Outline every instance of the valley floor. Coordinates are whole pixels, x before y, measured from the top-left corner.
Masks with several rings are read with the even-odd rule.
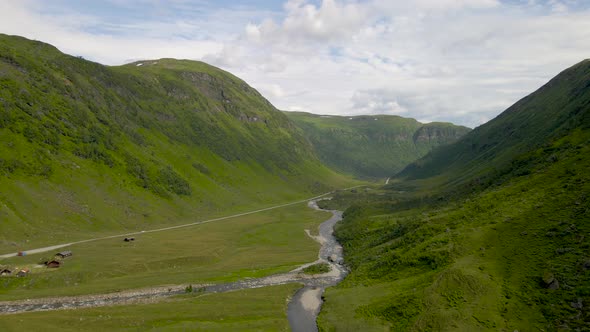
[[[303,284],[309,287],[324,287],[335,284],[343,277],[345,270],[337,264],[328,260],[328,256],[333,257],[338,254],[341,260],[341,250],[336,250],[336,243],[331,236],[333,224],[341,219],[341,213],[337,213],[319,228],[319,235],[314,235],[310,230],[318,229],[317,218],[324,218],[325,212],[306,209],[302,205],[305,200],[201,222],[138,233],[141,237],[131,243],[123,244],[134,246],[146,241],[146,237],[152,236],[156,238],[163,235],[167,239],[174,235],[178,236],[181,229],[194,241],[195,234],[190,226],[199,226],[200,233],[209,238],[216,233],[206,229],[208,223],[214,229],[213,222],[225,222],[242,231],[258,233],[257,240],[280,235],[287,231],[293,236],[284,223],[288,222],[293,229],[299,228],[298,238],[304,237],[305,242],[290,242],[295,245],[294,250],[309,252],[314,246],[317,254],[317,246],[311,245],[309,239],[312,238],[322,244],[319,259],[303,265],[287,273],[274,274],[264,277],[256,277],[256,273],[218,278],[210,278],[209,282],[193,283],[195,276],[187,284],[150,287],[141,289],[125,290],[122,285],[134,281],[134,288],[144,282],[146,276],[139,271],[129,271],[126,283],[122,283],[123,278],[104,275],[94,276],[96,280],[86,275],[86,280],[70,285],[68,278],[73,271],[67,271],[78,256],[97,259],[92,255],[93,251],[83,251],[92,245],[97,250],[109,247],[129,234],[89,240],[67,245],[76,255],[63,260],[64,265],[56,271],[33,269],[33,273],[25,278],[5,277],[0,279],[7,287],[2,292],[2,300],[12,297],[16,299],[26,296],[25,300],[0,301],[0,312],[6,314],[0,318],[9,322],[19,321],[21,326],[33,326],[28,323],[23,325],[22,317],[34,317],[53,316],[48,311],[77,308],[76,312],[94,307],[104,307],[105,312],[109,311],[108,307],[158,305],[164,303],[181,301],[178,297],[214,295],[216,293],[290,284]],[[9,254],[4,262],[21,265],[39,260],[40,254],[46,251],[42,248],[32,252],[36,254],[19,257]],[[251,256],[251,264],[260,264],[265,258],[261,250],[265,241],[249,241],[257,254]],[[304,273],[304,268],[319,263],[330,265],[327,273],[312,275]],[[107,281],[119,287],[114,293],[98,294],[94,291],[107,288],[94,288],[92,284],[101,284]],[[172,280],[176,277],[176,265],[171,270],[158,270],[162,275],[159,281]],[[190,265],[208,264],[202,261],[192,262],[184,257],[178,263],[178,268],[191,269]],[[261,275],[279,272],[290,265],[282,264],[275,268],[269,268],[257,271]],[[178,255],[184,250],[195,250],[195,246],[184,243],[169,254]],[[290,257],[281,251],[270,265],[282,263]],[[269,246],[276,250],[286,245],[288,241],[284,237],[285,243],[274,242]],[[127,260],[141,260],[137,253],[127,256]],[[88,273],[91,267],[78,260],[79,267],[86,268]],[[227,233],[231,233],[225,225],[218,225]],[[140,244],[142,251],[153,249]],[[262,219],[267,228],[255,222]],[[100,255],[108,258],[108,254],[101,250]],[[34,325],[35,319],[25,320]],[[163,243],[160,241],[149,241],[149,243]],[[52,246],[48,250],[54,250],[57,246]],[[309,205],[317,209],[317,204]],[[39,285],[39,280],[43,280],[43,285]],[[290,216],[284,221],[286,213]],[[90,295],[83,295],[88,292],[94,293]],[[315,317],[311,321],[315,326]],[[306,308],[309,303],[302,303]],[[62,293],[59,298],[54,295]],[[196,324],[197,329],[202,325]]]

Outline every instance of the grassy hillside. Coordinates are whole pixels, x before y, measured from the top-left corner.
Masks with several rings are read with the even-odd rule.
[[[357,201],[345,214],[345,218],[335,232],[344,245],[346,261],[353,271],[342,284],[328,291],[319,321],[323,330],[342,330],[475,331],[491,330],[524,331],[581,331],[590,329],[590,239],[590,201],[588,195],[590,191],[590,61],[585,61],[565,71],[539,90],[512,107],[495,119],[475,130],[456,143],[438,150],[401,174],[409,178],[424,178],[420,181],[401,181],[379,192],[348,193],[340,195],[341,204]],[[430,189],[426,194],[416,186],[442,182],[440,178],[426,176],[440,173],[448,181],[443,192]],[[448,191],[454,185],[461,187],[467,184],[470,190]],[[507,128],[520,128],[512,132]]]
[[[315,157],[310,145],[289,120],[257,92],[237,77],[201,62],[166,59],[139,62],[117,67],[108,67],[61,53],[51,45],[14,36],[0,35],[0,218],[0,251],[9,251],[88,237],[92,234],[149,227],[153,225],[179,223],[294,199],[349,184],[348,180],[325,168]]]
[[[402,179],[420,179],[438,176],[442,181],[452,185],[484,181],[486,177],[495,176],[499,173],[506,172],[517,165],[512,164],[520,155],[540,147],[548,146],[554,141],[570,133],[576,128],[587,129],[590,124],[590,93],[590,60],[585,60],[561,73],[538,90],[516,103],[496,118],[465,135],[454,144],[438,148],[421,159],[411,164],[397,176]]]
[[[326,116],[295,112],[285,112],[286,115],[298,125],[314,147],[322,161],[334,168],[347,173],[366,178],[381,178],[391,176],[413,161],[423,156],[434,147],[454,142],[460,137],[469,132],[468,128],[447,123],[436,123],[423,124],[413,119],[386,115],[344,117],[340,116]]]

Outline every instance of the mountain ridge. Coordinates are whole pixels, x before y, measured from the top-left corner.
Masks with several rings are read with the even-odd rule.
[[[391,115],[372,115],[350,116],[322,115],[300,112],[285,112],[285,114],[301,128],[304,134],[314,147],[322,161],[335,169],[358,176],[368,178],[379,178],[388,177],[400,170],[409,163],[424,155],[435,146],[446,144],[454,141],[469,131],[469,128],[448,123],[438,122],[423,124],[414,119]]]

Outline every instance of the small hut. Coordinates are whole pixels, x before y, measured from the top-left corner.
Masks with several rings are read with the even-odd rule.
[[[72,252],[70,251],[64,251],[57,253],[55,256],[63,259],[64,258],[72,256]]]
[[[12,273],[12,271],[6,268],[0,270],[0,276],[4,276],[11,275]]]
[[[128,237],[124,238],[124,241],[127,242],[131,242],[135,240],[135,238],[133,237]]]
[[[58,268],[60,267],[62,263],[59,261],[57,260],[47,261],[46,266],[48,268]]]

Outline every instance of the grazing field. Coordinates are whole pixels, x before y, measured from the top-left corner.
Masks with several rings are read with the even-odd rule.
[[[73,256],[63,260],[63,266],[57,269],[49,269],[37,264],[53,258],[53,252],[1,260],[1,265],[13,268],[31,268],[31,275],[25,278],[9,277],[0,278],[0,299],[5,300],[41,297],[103,293],[121,290],[171,284],[228,282],[248,277],[257,277],[291,270],[302,264],[314,261],[317,257],[319,245],[305,234],[304,228],[317,233],[317,226],[331,215],[326,212],[312,210],[303,203],[250,215],[179,229],[161,232],[140,234],[132,242],[125,242],[123,237],[80,244],[59,250],[72,250]]]
[[[289,331],[286,314],[287,300],[300,286],[294,284],[284,285],[237,291],[219,294],[190,294],[169,298],[158,303],[129,305],[71,310],[64,310],[45,312],[39,312],[0,316],[3,331],[31,330],[56,331],[79,331],[146,330],[234,331]]]

